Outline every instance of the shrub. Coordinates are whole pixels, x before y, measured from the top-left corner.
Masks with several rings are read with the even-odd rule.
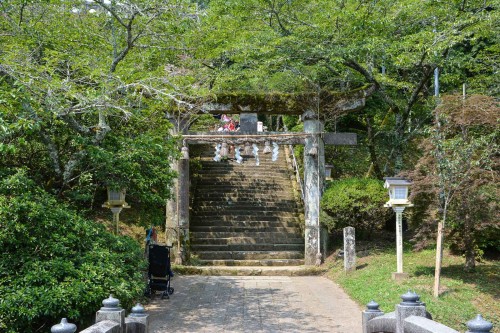
[[[372,179],[349,178],[331,182],[323,195],[321,206],[323,210],[329,217],[322,219],[322,223],[330,230],[339,229],[348,226],[355,227],[358,232],[364,232],[369,236],[374,230],[383,228],[385,223],[392,213],[390,209],[382,207],[387,200],[387,191],[383,188],[383,184],[380,180]]]
[[[129,308],[145,288],[142,273],[145,266],[142,252],[138,244],[128,237],[115,236],[107,232],[101,224],[83,218],[36,185],[22,171],[0,180],[0,294],[0,331],[11,332],[24,332],[47,331],[63,317],[69,318],[74,322],[78,323],[99,309],[101,301],[111,293],[121,300],[122,306]]]

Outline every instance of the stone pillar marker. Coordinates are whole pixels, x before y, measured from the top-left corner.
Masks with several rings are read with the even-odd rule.
[[[257,113],[243,112],[244,113],[240,113],[240,132],[249,134],[258,132],[257,131],[257,121],[258,123]]]
[[[356,261],[355,238],[355,228],[351,227],[347,227],[343,229],[344,245],[344,269],[346,273],[351,272],[356,270]]]

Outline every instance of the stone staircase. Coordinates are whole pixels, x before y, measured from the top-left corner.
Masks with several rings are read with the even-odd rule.
[[[281,266],[304,265],[304,241],[300,225],[302,207],[298,203],[294,194],[293,173],[288,164],[283,147],[280,147],[279,161],[271,162],[271,154],[262,154],[263,147],[259,147],[260,166],[256,166],[254,157],[245,157],[241,165],[230,159],[226,161],[216,162],[212,160],[214,149],[210,146],[204,146],[200,151],[201,168],[193,176],[192,194],[193,198],[190,215],[190,232],[191,252],[198,258],[202,265],[225,266]]]

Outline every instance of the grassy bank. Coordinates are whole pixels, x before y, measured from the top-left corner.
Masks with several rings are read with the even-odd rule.
[[[404,260],[404,272],[409,273],[411,278],[397,283],[391,279],[391,272],[396,271],[396,259],[395,248],[389,247],[371,251],[369,255],[357,259],[357,271],[346,275],[343,270],[343,260],[332,256],[326,264],[329,268],[329,277],[339,283],[350,296],[359,303],[363,305],[373,299],[380,304],[380,308],[385,312],[394,311],[395,304],[400,302],[400,296],[409,289],[413,290],[421,296],[421,300],[426,303],[428,311],[432,314],[434,319],[461,332],[466,332],[465,323],[479,313],[486,319],[494,324],[493,332],[500,333],[500,263],[496,261],[484,261],[478,264],[476,272],[472,273],[463,272],[464,258],[452,255],[448,251],[444,251],[444,258],[441,283],[441,296],[436,300],[432,295],[432,289],[434,278],[435,250],[425,250],[421,252],[411,252],[409,244],[405,244]]]

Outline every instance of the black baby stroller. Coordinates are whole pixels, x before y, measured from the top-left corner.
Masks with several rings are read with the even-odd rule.
[[[156,291],[162,292],[161,295],[162,300],[164,297],[169,298],[169,295],[174,294],[174,289],[170,285],[170,281],[174,274],[171,269],[170,258],[170,252],[169,247],[147,242],[147,248],[149,264],[148,273],[148,283],[146,291],[146,295],[153,297]]]

